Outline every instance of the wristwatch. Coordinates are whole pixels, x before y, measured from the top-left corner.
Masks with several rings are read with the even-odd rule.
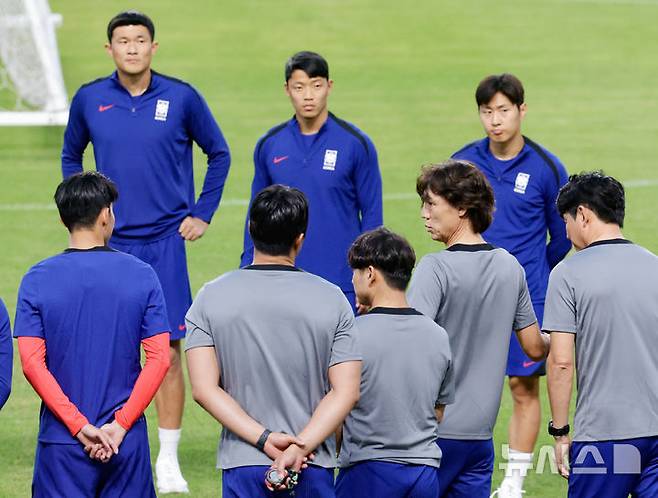
[[[559,437],[568,435],[570,431],[570,427],[568,423],[564,426],[559,428],[554,427],[553,422],[551,419],[548,424],[548,432],[551,436],[555,437]]]

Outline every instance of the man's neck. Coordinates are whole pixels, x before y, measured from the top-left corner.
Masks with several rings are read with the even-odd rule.
[[[593,243],[605,240],[618,239],[623,239],[624,237],[619,226],[615,224],[603,224],[602,222],[601,226],[597,227],[592,233],[591,237],[587,241],[587,247]]]
[[[275,256],[266,254],[258,251],[259,250],[254,250],[253,265],[276,265],[291,266],[295,266],[295,258],[296,254],[283,255],[279,255]]]
[[[150,84],[152,74],[150,68],[142,73],[133,75],[121,72],[122,71],[117,70],[118,79],[122,86],[134,97],[142,95],[148,88]]]
[[[313,118],[304,118],[298,115],[296,117],[298,123],[302,134],[307,135],[318,133],[328,118],[328,110],[326,109],[317,116]]]
[[[470,226],[469,222],[465,221],[449,238],[445,243],[447,248],[457,244],[473,245],[486,243],[480,233],[475,233]]]
[[[407,303],[405,292],[395,289],[390,288],[387,284],[382,284],[373,296],[370,308],[382,307],[391,308],[408,308],[409,306],[408,301]]]
[[[489,140],[489,148],[494,157],[500,160],[510,160],[516,157],[522,150],[525,142],[520,132],[508,141],[503,143],[496,142]]]
[[[104,238],[103,234],[93,229],[85,230],[78,229],[69,234],[69,248],[76,249],[90,249],[96,247],[103,246],[107,243]]]

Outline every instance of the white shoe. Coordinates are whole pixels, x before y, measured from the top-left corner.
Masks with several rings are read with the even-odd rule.
[[[189,493],[188,483],[186,481],[183,477],[178,463],[174,458],[158,457],[155,467],[156,481],[158,492],[162,494],[173,493]]]
[[[525,491],[513,483],[507,480],[503,480],[499,488],[493,492],[490,496],[490,498],[498,497],[499,498],[521,498]]]

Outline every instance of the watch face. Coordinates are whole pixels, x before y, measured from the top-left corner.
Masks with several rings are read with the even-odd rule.
[[[265,476],[267,481],[274,486],[278,486],[282,484],[285,478],[277,469],[272,468],[267,471]]]

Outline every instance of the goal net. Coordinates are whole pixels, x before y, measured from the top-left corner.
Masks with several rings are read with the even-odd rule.
[[[55,27],[61,24],[61,15],[52,14],[47,0],[0,0],[0,126],[16,126],[65,125],[68,117],[68,102],[62,74],[55,32]]]

